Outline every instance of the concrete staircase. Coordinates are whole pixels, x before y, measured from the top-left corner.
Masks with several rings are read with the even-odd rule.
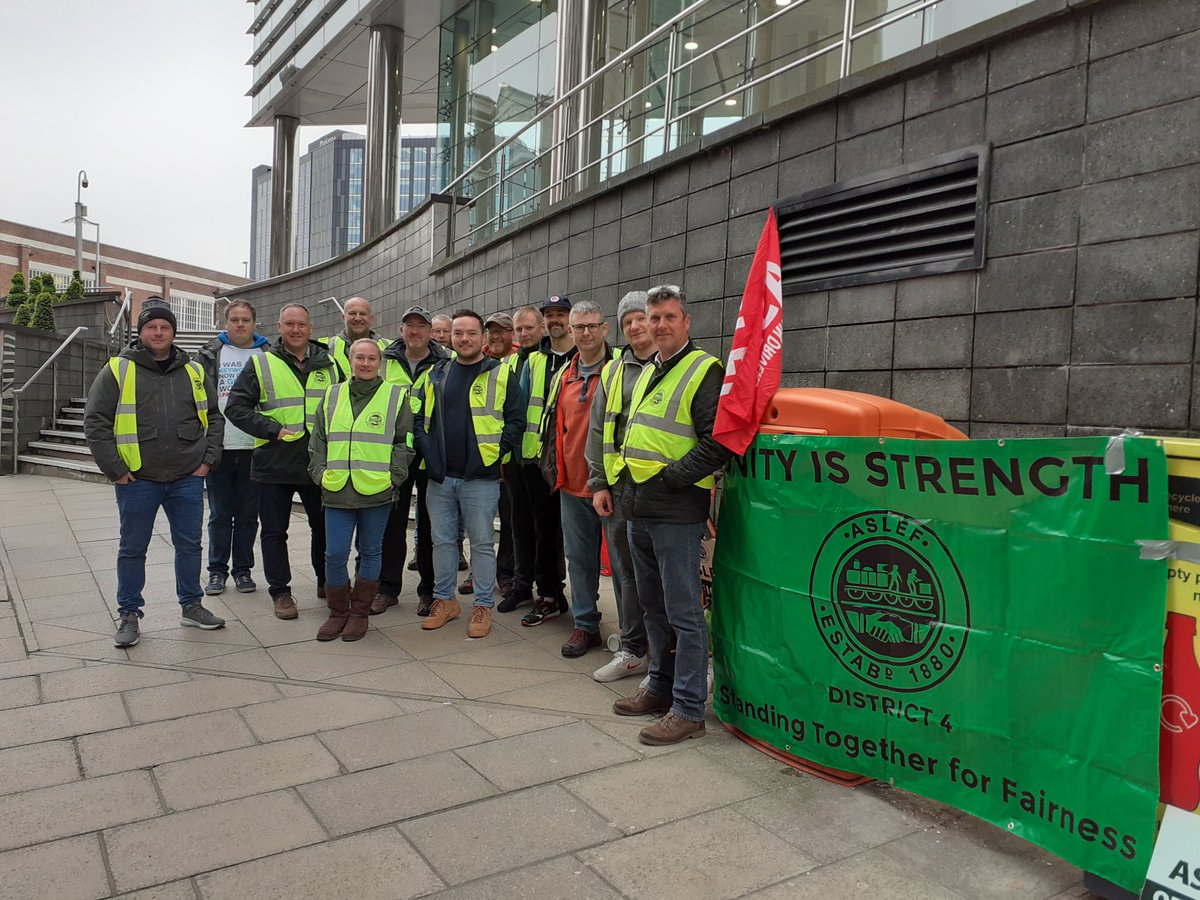
[[[181,331],[177,333],[174,342],[177,347],[184,350],[194,359],[199,348],[213,339],[220,333],[217,329],[206,331]]]
[[[31,442],[24,453],[18,454],[18,472],[63,477],[100,483],[108,482],[96,465],[84,439],[83,422],[85,398],[74,398],[58,412],[49,428],[41,429],[39,439]]]

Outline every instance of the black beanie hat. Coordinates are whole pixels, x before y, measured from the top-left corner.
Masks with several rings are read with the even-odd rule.
[[[159,319],[164,319],[171,325],[173,332],[178,330],[176,316],[170,307],[162,304],[161,298],[151,297],[145,303],[154,305],[144,305],[138,317],[137,324],[137,330],[139,334],[143,327],[152,320]]]

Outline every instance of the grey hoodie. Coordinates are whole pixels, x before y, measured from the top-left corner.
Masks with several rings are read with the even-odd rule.
[[[149,351],[136,341],[118,355],[135,363],[136,413],[142,467],[132,474],[138,479],[163,483],[173,482],[192,474],[202,463],[214,468],[220,459],[225,422],[218,408],[217,393],[211,378],[206,375],[204,385],[208,400],[208,430],[204,431],[197,416],[190,375],[186,367],[190,355],[177,348],[165,373],[161,372]],[[118,454],[113,429],[119,394],[118,383],[107,364],[100,371],[90,388],[85,409],[84,428],[88,445],[99,468],[113,482],[130,471]]]

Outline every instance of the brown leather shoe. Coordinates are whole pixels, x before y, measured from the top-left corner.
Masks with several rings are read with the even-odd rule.
[[[329,611],[329,617],[319,628],[316,637],[317,641],[328,641],[333,640],[341,634],[346,624],[350,606],[350,587],[348,584],[340,587],[327,587],[327,604]]]
[[[383,593],[376,593],[370,607],[370,615],[376,615],[381,614],[387,610],[391,606],[397,605],[399,599]]]
[[[342,641],[356,641],[365,636],[368,630],[368,619],[373,599],[377,592],[379,585],[378,581],[370,581],[357,578],[350,595],[350,608],[347,623],[341,634]]]
[[[274,613],[277,618],[287,620],[292,620],[298,618],[298,611],[292,594],[283,594],[272,598]]]
[[[422,630],[433,630],[439,628],[460,615],[461,607],[456,599],[434,599],[428,616],[422,622]]]
[[[468,627],[468,637],[473,638],[482,638],[487,636],[490,632],[492,621],[492,610],[487,607],[477,605],[473,607],[471,618]]]
[[[684,719],[669,712],[658,721],[645,727],[639,732],[639,742],[646,745],[658,746],[674,744],[688,739],[702,738],[706,735],[705,724],[702,720],[698,722]]]
[[[590,648],[601,646],[601,638],[598,632],[589,632],[579,628],[575,628],[570,633],[566,641],[561,647],[561,656],[568,658],[582,657]]]
[[[639,688],[632,696],[619,699],[613,703],[613,712],[618,715],[635,716],[660,713],[664,713],[670,710],[673,698],[656,695],[644,688]]]

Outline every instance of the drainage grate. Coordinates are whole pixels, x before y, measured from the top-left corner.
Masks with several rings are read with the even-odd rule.
[[[784,294],[792,294],[983,267],[987,172],[991,148],[980,146],[956,151],[921,162],[834,184],[778,201],[775,206],[779,226]]]

